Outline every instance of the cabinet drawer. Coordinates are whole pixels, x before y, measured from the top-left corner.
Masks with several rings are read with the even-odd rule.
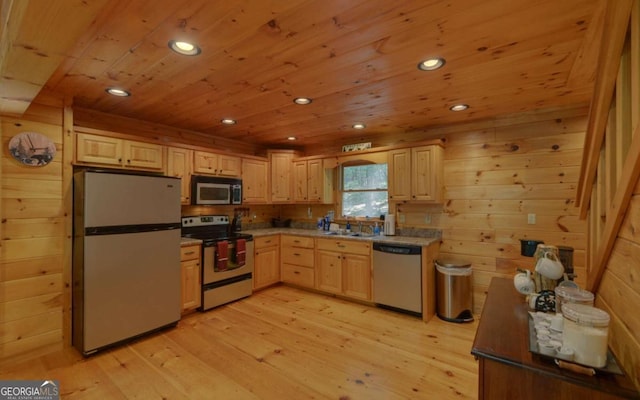
[[[318,249],[339,252],[357,254],[366,255],[370,255],[371,247],[371,242],[356,241],[350,240],[342,240],[322,239],[318,239],[317,243]]]
[[[254,237],[254,247],[255,249],[259,249],[272,246],[276,246],[280,244],[279,236],[277,235],[272,235],[270,236],[258,237]]]
[[[282,281],[302,286],[314,288],[314,270],[310,268],[303,267],[289,264],[283,264],[281,274]]]
[[[281,252],[281,258],[283,263],[287,263],[312,268],[314,267],[314,250],[312,249],[293,247],[283,246]]]
[[[293,236],[283,235],[282,238],[282,245],[285,246],[311,248],[311,250],[314,246],[314,239],[310,237],[297,236]]]
[[[196,245],[192,246],[187,246],[181,247],[181,253],[180,251],[181,261],[193,260],[201,258],[200,257],[200,247],[199,245]]]

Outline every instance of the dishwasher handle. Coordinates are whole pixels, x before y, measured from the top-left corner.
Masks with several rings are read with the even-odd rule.
[[[422,251],[421,246],[413,245],[391,244],[375,242],[373,244],[373,250],[386,253],[400,254],[407,255],[420,255]]]

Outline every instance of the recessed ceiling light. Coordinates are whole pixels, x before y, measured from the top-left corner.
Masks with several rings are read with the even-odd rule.
[[[442,58],[430,58],[419,63],[418,66],[419,69],[425,71],[432,71],[440,68],[445,65],[445,60]]]
[[[233,125],[237,123],[237,121],[233,119],[229,118],[225,118],[221,120],[221,123],[227,125]]]
[[[192,43],[184,41],[170,40],[168,43],[169,48],[175,52],[184,55],[193,56],[201,54],[201,49],[196,45]]]
[[[297,138],[293,136],[290,136],[286,138],[288,139],[286,140],[293,141],[297,140]]]
[[[367,126],[365,124],[361,123],[356,123],[351,126],[355,129],[363,129]]]
[[[466,104],[457,104],[450,107],[450,110],[455,112],[467,110],[470,107]]]
[[[123,89],[112,87],[105,89],[106,92],[114,96],[123,97],[127,97],[131,95],[130,92],[127,91]]]
[[[307,105],[311,103],[313,99],[304,97],[298,97],[293,100],[294,102],[295,103],[299,105]]]

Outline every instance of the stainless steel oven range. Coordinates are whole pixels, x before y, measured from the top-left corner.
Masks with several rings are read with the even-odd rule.
[[[202,252],[202,305],[200,309],[202,311],[248,296],[252,294],[254,261],[253,256],[253,235],[231,232],[230,227],[229,217],[225,215],[205,215],[198,216],[182,217],[182,237],[203,239]]]

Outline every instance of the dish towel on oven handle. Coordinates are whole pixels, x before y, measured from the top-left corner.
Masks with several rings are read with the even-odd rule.
[[[220,241],[216,243],[217,249],[216,270],[223,271],[227,269],[228,257],[228,241]]]
[[[244,239],[238,239],[236,242],[236,258],[237,266],[239,267],[245,265],[246,259],[246,240]]]

